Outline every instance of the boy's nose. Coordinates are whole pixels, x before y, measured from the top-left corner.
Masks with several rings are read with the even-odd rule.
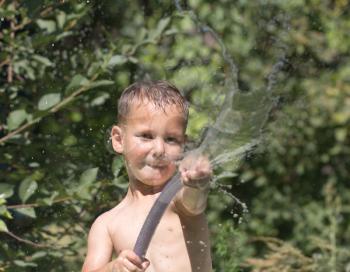
[[[157,157],[161,157],[163,156],[165,151],[164,142],[162,139],[155,139],[154,141],[153,152],[153,156],[159,158]]]

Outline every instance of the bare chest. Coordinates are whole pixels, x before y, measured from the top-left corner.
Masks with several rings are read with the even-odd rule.
[[[168,208],[162,218],[153,236],[146,254],[146,258],[150,260],[151,265],[146,272],[158,272],[165,271],[170,272],[211,271],[211,265],[209,241],[206,222],[201,222],[201,219],[190,222],[183,220],[169,208]],[[135,243],[139,233],[147,215],[147,212],[135,209],[130,213],[120,214],[113,223],[113,228],[111,232],[112,239],[115,251],[117,255],[124,249],[133,249]]]

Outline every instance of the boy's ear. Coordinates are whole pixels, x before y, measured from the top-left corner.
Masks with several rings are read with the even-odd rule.
[[[112,127],[111,134],[112,145],[115,152],[122,154],[123,152],[123,140],[122,133],[123,133],[121,128],[120,127],[115,125],[115,126]]]

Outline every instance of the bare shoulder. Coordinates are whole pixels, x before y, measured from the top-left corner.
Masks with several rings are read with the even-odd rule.
[[[88,245],[87,256],[86,256],[82,271],[89,271],[100,268],[108,263],[111,259],[114,246],[110,231],[113,220],[112,219],[118,216],[118,210],[120,210],[120,204],[108,211],[98,216],[93,223],[90,229],[88,239]]]
[[[93,228],[96,224],[96,227],[99,227],[106,228],[107,232],[108,230],[116,219],[118,219],[121,215],[125,206],[124,200],[117,205],[111,209],[103,213],[97,217],[92,226]]]

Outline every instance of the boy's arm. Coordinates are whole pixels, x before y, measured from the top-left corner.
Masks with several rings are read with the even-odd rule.
[[[176,196],[174,200],[174,203],[177,209],[178,209],[184,214],[190,216],[194,216],[203,213],[206,207],[207,202],[207,198],[209,190],[209,186],[207,186],[203,188],[198,188],[190,187],[187,185],[185,183],[183,187]]]
[[[204,212],[206,206],[209,189],[209,184],[210,178],[212,174],[212,170],[209,162],[207,158],[202,156],[200,157],[195,156],[191,156],[184,159],[181,163],[179,169],[184,186],[175,197],[174,202],[175,206],[182,212],[187,215],[192,216],[198,215]]]
[[[88,248],[87,253],[82,270],[82,272],[99,271],[108,271],[108,264],[111,260],[112,253],[113,249],[113,245],[109,235],[105,220],[107,219],[102,215],[97,218],[93,224],[90,230],[88,238]]]

